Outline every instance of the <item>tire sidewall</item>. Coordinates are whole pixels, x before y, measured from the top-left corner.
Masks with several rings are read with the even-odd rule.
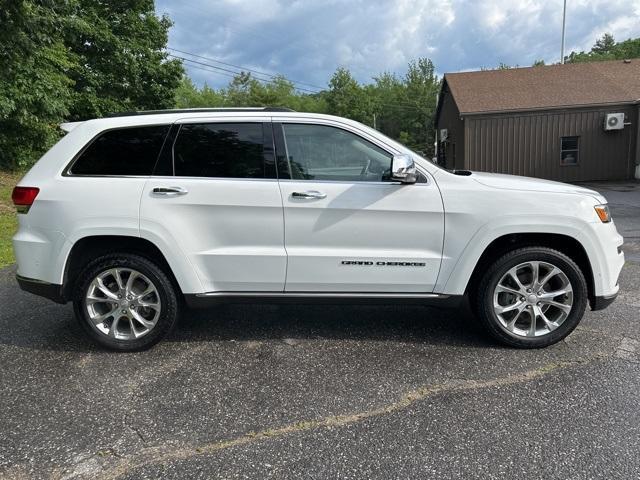
[[[568,257],[560,252],[547,248],[530,247],[514,251],[501,257],[487,272],[482,281],[478,298],[481,317],[492,334],[500,340],[512,346],[528,348],[539,348],[554,344],[561,340],[571,333],[579,323],[583,316],[588,302],[588,293],[587,286],[584,276],[578,266]],[[494,310],[493,299],[495,289],[499,281],[506,272],[515,266],[530,261],[542,261],[555,265],[563,271],[571,283],[573,294],[573,304],[571,312],[565,321],[554,331],[542,336],[529,338],[516,335],[508,331],[501,323]]]
[[[143,350],[151,347],[167,335],[175,324],[178,312],[178,304],[175,291],[171,282],[164,272],[152,262],[146,258],[130,254],[111,254],[96,259],[87,265],[79,275],[74,292],[73,302],[75,315],[83,329],[92,339],[101,345],[110,349],[122,351],[134,351]],[[93,326],[86,310],[85,297],[90,284],[97,275],[112,268],[130,268],[138,271],[147,277],[157,289],[161,304],[161,311],[155,326],[149,333],[135,340],[120,340],[111,338],[99,331]]]

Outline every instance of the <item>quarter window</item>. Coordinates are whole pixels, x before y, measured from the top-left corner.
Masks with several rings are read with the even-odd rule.
[[[568,137],[561,137],[561,165],[577,165],[579,157],[579,136],[570,136]]]
[[[165,138],[170,126],[147,126],[109,130],[98,136],[80,155],[70,169],[69,173],[79,175],[151,175]]]
[[[261,123],[210,123],[208,124],[186,124],[181,127],[174,145],[174,167],[176,176],[242,178],[265,178],[263,127]]]
[[[350,132],[330,126],[305,124],[283,124],[287,156],[285,164],[291,179],[306,180],[365,181],[386,181],[390,179],[390,174],[392,155],[368,141]]]

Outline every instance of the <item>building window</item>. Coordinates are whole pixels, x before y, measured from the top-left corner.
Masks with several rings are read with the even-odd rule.
[[[569,136],[567,137],[561,137],[561,165],[565,165],[569,166],[578,164],[579,146],[579,136]]]

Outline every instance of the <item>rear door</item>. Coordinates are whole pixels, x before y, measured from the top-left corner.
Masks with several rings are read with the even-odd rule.
[[[159,238],[162,243],[186,256],[191,265],[197,272],[205,292],[222,292],[283,291],[286,271],[286,256],[284,246],[282,202],[275,172],[271,124],[260,118],[249,119],[228,117],[223,120],[185,120],[175,125],[163,148],[154,176],[149,179],[143,191],[140,215],[140,229]]]
[[[293,120],[274,124],[278,169],[283,199],[285,224],[285,243],[288,255],[286,292],[432,292],[440,269],[444,228],[444,220],[442,200],[436,184],[425,171],[420,181],[412,186],[389,181],[391,162],[395,150],[366,133],[349,126],[329,121]]]

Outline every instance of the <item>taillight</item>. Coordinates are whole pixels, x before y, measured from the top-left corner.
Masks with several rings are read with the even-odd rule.
[[[27,213],[35,200],[35,199],[39,192],[39,188],[35,187],[28,187],[16,186],[13,190],[12,195],[12,199],[13,203],[16,207],[18,213]]]

